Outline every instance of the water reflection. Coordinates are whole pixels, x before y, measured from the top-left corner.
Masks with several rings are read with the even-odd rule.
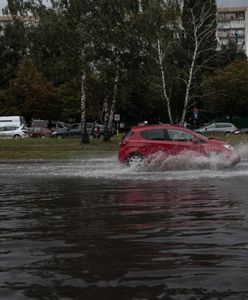
[[[248,276],[247,261],[248,256],[247,229],[248,206],[246,201],[248,177],[216,178],[214,172],[212,178],[185,180],[144,181],[127,179],[72,177],[50,175],[46,177],[34,175],[12,176],[9,168],[9,175],[0,174],[0,250],[0,282],[2,299],[166,299],[243,299],[248,298],[247,280]],[[149,173],[151,177],[157,175]]]

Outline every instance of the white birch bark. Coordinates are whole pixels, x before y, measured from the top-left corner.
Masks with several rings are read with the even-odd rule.
[[[105,97],[103,105],[104,119],[104,141],[107,141],[108,139],[109,134],[108,133],[108,129],[109,113],[108,101],[107,97]]]
[[[197,58],[201,53],[216,50],[216,49],[204,48],[203,46],[208,40],[213,31],[213,30],[210,26],[202,30],[207,19],[211,17],[210,11],[206,3],[202,8],[200,13],[197,18],[194,14],[193,9],[191,9],[191,20],[189,20],[193,25],[193,34],[192,41],[194,45],[191,61],[189,67],[187,79],[182,81],[184,81],[186,85],[183,112],[182,110],[181,124],[184,124],[187,112],[187,111],[190,106],[191,95],[190,95],[193,79],[197,72],[199,72],[202,68],[206,67],[207,61],[203,62],[202,61],[202,65],[197,65]]]
[[[86,120],[86,97],[85,86],[85,82],[86,76],[84,72],[82,70],[81,81],[81,143],[87,143],[89,142],[88,133],[87,135]]]
[[[112,131],[112,127],[114,116],[114,112],[116,105],[116,104],[118,89],[119,73],[118,66],[117,69],[114,84],[113,96],[111,105],[109,113],[109,117],[108,128],[109,133],[113,132]]]
[[[172,119],[170,103],[170,99],[168,95],[165,81],[165,77],[163,65],[163,57],[161,47],[160,39],[158,37],[157,42],[157,47],[158,51],[159,63],[161,74],[162,85],[164,98],[166,103],[168,116],[169,118],[170,124],[172,124]]]
[[[181,120],[181,124],[184,124],[187,111],[187,110],[189,103],[190,90],[192,82],[194,68],[195,66],[198,49],[198,42],[197,29],[193,12],[192,10],[192,18],[194,29],[194,49],[192,59],[189,70],[189,74],[186,86],[186,92],[185,94],[184,105]]]

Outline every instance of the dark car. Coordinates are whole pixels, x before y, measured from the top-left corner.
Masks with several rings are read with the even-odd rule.
[[[53,132],[52,135],[54,137],[60,138],[64,138],[69,137],[67,138],[80,137],[81,135],[81,124],[79,123],[74,123],[76,124],[72,124],[67,127],[59,129]]]
[[[202,156],[209,156],[211,153],[224,156],[226,161],[231,165],[238,163],[240,159],[238,155],[234,150],[232,146],[226,142],[208,138],[202,135],[188,129],[182,127],[170,125],[149,125],[147,126],[141,126],[132,128],[126,136],[121,141],[118,155],[119,161],[126,163],[129,165],[139,163],[146,158],[155,153],[159,152],[163,152],[169,155],[178,155],[186,152],[190,152]]]
[[[53,137],[62,138],[72,138],[81,137],[82,132],[81,127],[81,123],[75,123],[73,124],[72,124],[67,127],[59,129],[53,132],[52,135]],[[97,137],[101,137],[103,134],[103,125],[95,123],[87,123],[86,128],[87,126],[87,132],[89,136]]]
[[[50,137],[52,136],[52,132],[51,129],[44,127],[32,127],[29,129],[30,137],[36,138],[43,137],[41,138]]]

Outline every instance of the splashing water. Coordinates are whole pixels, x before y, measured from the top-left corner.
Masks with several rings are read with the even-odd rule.
[[[212,153],[207,157],[202,155],[198,155],[194,152],[186,152],[176,156],[168,155],[163,152],[157,152],[144,161],[142,168],[147,169],[145,170],[160,171],[185,170],[189,170],[194,169],[194,170],[205,169],[217,170],[229,166],[230,164],[223,155]]]
[[[235,148],[235,149],[240,156],[242,161],[244,160],[248,160],[248,144],[242,143],[238,144]]]
[[[168,180],[186,180],[208,178],[227,178],[237,176],[248,176],[248,144],[239,144],[235,149],[241,157],[241,161],[238,165],[229,167],[224,156],[212,154],[208,157],[195,155],[195,153],[186,153],[176,156],[169,156],[163,153],[157,153],[153,155],[141,165],[129,167],[118,162],[117,157],[113,156],[108,158],[101,159],[93,158],[89,159],[55,160],[20,161],[0,162],[0,176],[30,176],[39,177],[43,176],[50,177],[79,177],[89,179],[112,180],[147,180],[151,181]]]

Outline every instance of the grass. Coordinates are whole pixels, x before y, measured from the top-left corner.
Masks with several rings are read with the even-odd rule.
[[[0,160],[23,159],[59,159],[92,158],[102,158],[110,156],[117,155],[121,136],[115,137],[109,142],[103,142],[98,139],[92,139],[89,144],[80,144],[80,139],[61,139],[49,138],[41,139],[43,138],[31,139],[33,138],[16,140],[8,139],[0,139]],[[212,137],[224,140],[233,144],[248,143],[248,135],[232,135],[226,136],[222,135],[212,136]]]
[[[104,142],[98,139],[92,139],[89,144],[80,144],[80,139],[70,139],[40,138],[34,139],[30,138],[26,139],[4,139],[0,140],[0,160],[13,159],[64,159],[81,158],[100,157],[104,157],[113,155],[117,155],[119,144],[120,136],[119,138],[115,137],[109,142]]]
[[[238,135],[232,134],[225,136],[227,135],[221,134],[218,134],[214,135],[210,135],[207,137],[212,138],[223,140],[230,143],[234,145],[237,144],[244,143],[248,143],[248,135]]]

